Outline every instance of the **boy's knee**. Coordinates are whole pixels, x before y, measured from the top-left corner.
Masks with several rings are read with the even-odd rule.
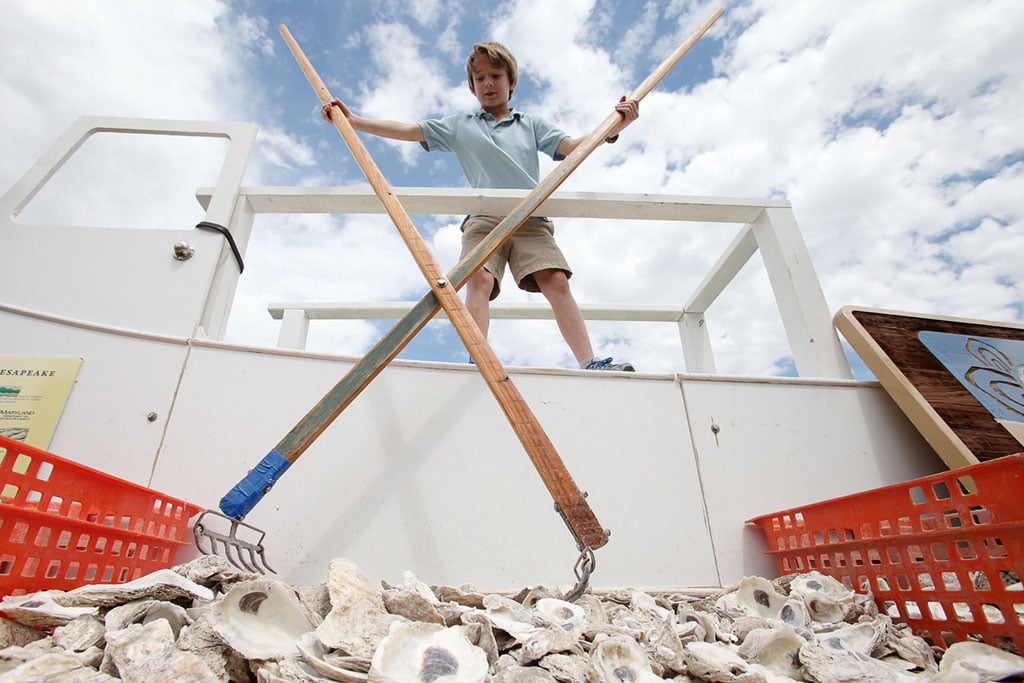
[[[480,268],[473,274],[467,284],[468,287],[473,288],[478,288],[489,287],[493,281],[493,277],[485,268]]]
[[[543,294],[554,293],[568,291],[569,287],[568,277],[564,271],[556,269],[546,269],[533,274],[534,279]]]
[[[467,289],[467,293],[471,296],[476,295],[484,296],[490,299],[495,285],[495,279],[491,273],[484,268],[480,268],[471,276],[466,285]]]

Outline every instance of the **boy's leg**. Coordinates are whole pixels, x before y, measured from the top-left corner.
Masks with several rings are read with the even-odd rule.
[[[551,306],[558,328],[578,363],[591,359],[594,354],[589,336],[583,316],[571,292],[568,279],[564,271],[557,269],[543,269],[532,274],[536,284]]]
[[[495,280],[493,276],[484,268],[480,268],[471,277],[466,286],[466,308],[482,332],[486,337],[489,327],[489,303]]]
[[[497,297],[500,290],[500,282],[506,266],[510,244],[506,243],[486,262],[485,266],[477,270],[467,282],[465,299],[467,309],[481,331],[486,337],[489,327],[489,301]],[[502,217],[473,215],[466,218],[462,225],[462,251],[459,259],[466,257],[490,232],[500,221]]]
[[[611,358],[600,359],[594,358],[590,337],[581,311],[571,292],[568,280],[571,275],[571,271],[560,249],[554,241],[553,226],[547,219],[537,218],[525,223],[511,240],[510,265],[519,287],[525,291],[542,293],[550,304],[557,324],[562,335],[581,368],[601,370],[635,371],[631,363],[613,363]]]

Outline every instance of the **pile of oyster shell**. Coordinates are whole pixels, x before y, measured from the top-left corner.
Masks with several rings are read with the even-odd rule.
[[[330,562],[325,585],[298,587],[232,569],[221,557],[208,556],[119,585],[94,585],[4,598],[0,604],[0,683],[8,681],[191,681],[460,683],[465,682],[520,683],[640,683],[665,680],[752,683],[784,681],[930,681],[946,683],[1005,680],[1024,674],[1024,658],[978,643],[957,643],[938,660],[927,643],[877,610],[872,600],[819,573],[793,575],[774,581],[752,576],[724,590],[671,594],[626,589],[588,592],[571,604],[558,589],[532,588],[516,594],[482,593],[470,587],[429,587],[407,571],[400,585],[375,588],[355,564],[343,559]]]

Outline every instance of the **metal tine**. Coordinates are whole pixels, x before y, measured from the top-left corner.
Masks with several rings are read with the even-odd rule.
[[[265,551],[262,542],[256,546],[256,552],[258,556],[260,565],[270,572],[276,574],[276,570],[270,567],[265,557]]]
[[[238,561],[248,570],[256,573],[265,574],[266,572],[263,568],[259,567],[255,557],[253,547],[240,541],[233,547],[236,554]]]
[[[237,538],[235,543],[229,542],[225,544],[224,555],[232,565],[239,569],[251,572],[262,573],[247,564],[242,556],[241,550],[237,544]]]
[[[199,532],[195,532],[195,544],[200,553],[204,555],[210,555],[217,554],[214,548],[212,539],[206,534]],[[210,548],[204,548],[204,538],[209,547]]]

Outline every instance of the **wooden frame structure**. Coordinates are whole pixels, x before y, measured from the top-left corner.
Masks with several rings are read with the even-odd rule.
[[[835,314],[835,325],[933,448],[950,468],[957,468],[1024,451],[1024,389],[1020,375],[1024,365],[1024,356],[1013,359],[997,347],[1008,344],[1024,346],[1024,325],[1020,325],[847,306]],[[959,345],[959,355],[943,351]],[[994,400],[985,399],[989,393]]]

